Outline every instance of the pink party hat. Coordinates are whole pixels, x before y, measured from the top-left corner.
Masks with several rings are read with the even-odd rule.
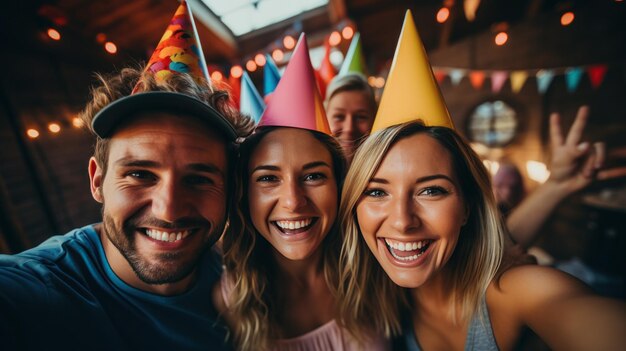
[[[210,83],[210,80],[207,67],[193,18],[191,10],[186,1],[183,0],[176,11],[158,45],[148,62],[145,69],[154,73],[155,77],[158,81],[175,72],[189,73],[198,81],[204,79]]]
[[[326,117],[321,97],[317,87],[313,68],[311,64],[305,33],[302,33],[286,69],[259,122],[259,127],[266,126],[292,127],[311,130],[332,135]]]

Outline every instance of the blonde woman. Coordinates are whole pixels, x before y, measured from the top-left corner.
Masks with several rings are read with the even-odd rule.
[[[626,311],[622,303],[593,295],[586,286],[571,276],[549,268],[532,265],[509,265],[503,251],[505,232],[491,190],[489,176],[476,154],[453,130],[445,127],[426,127],[420,122],[409,122],[379,130],[370,136],[358,150],[346,178],[339,213],[345,234],[340,261],[341,271],[339,296],[344,324],[356,335],[364,335],[374,328],[391,335],[402,333],[408,350],[509,350],[515,347],[523,327],[531,327],[551,348],[567,350],[616,350],[625,347]]]

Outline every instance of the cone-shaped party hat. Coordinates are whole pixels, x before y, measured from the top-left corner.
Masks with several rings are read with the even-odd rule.
[[[314,69],[314,75],[317,85],[318,89],[320,93],[320,96],[325,97],[327,88],[327,84],[321,76],[319,71]]]
[[[372,128],[372,132],[397,124],[419,119],[429,126],[442,126],[453,128],[453,124],[431,69],[425,50],[417,32],[411,12],[407,10],[403,26],[377,114]]]
[[[146,66],[146,70],[153,72],[158,81],[175,72],[189,73],[196,78],[203,78],[210,82],[208,71],[204,56],[191,11],[186,1],[182,1],[170,23]]]
[[[257,122],[259,121],[265,107],[265,104],[262,98],[258,92],[247,72],[244,72],[241,79],[240,107],[239,110],[243,113],[249,115]]]
[[[302,33],[295,48],[287,67],[263,114],[259,123],[259,127],[266,126],[292,127],[306,129],[332,135],[326,117],[321,97],[317,88],[305,34]]]
[[[263,73],[264,89],[264,96],[269,94],[273,92],[278,84],[280,80],[280,74],[278,69],[271,56],[266,54],[266,63],[264,67]]]
[[[344,75],[350,72],[355,72],[360,73],[366,75],[366,69],[364,57],[362,51],[360,39],[360,34],[358,31],[353,37],[349,48],[343,63],[339,71],[339,75]]]
[[[328,84],[336,74],[336,70],[330,60],[330,56],[331,48],[327,39],[325,42],[325,52],[322,61],[318,70],[320,76],[323,81],[328,85]]]
[[[112,102],[99,111],[92,120],[91,126],[95,134],[102,138],[110,138],[121,123],[133,117],[139,113],[147,111],[165,111],[172,110],[198,118],[215,128],[229,140],[234,142],[237,137],[237,133],[231,122],[207,102],[179,91],[144,90],[144,85],[140,79],[130,95],[122,97]],[[199,87],[212,90],[211,83],[198,36],[189,6],[186,1],[182,1],[157,47],[146,66],[145,71],[153,74],[158,83],[173,74],[187,74],[195,79]]]

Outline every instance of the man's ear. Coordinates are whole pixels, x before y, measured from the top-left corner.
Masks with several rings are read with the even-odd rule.
[[[103,201],[102,190],[103,180],[104,182],[102,168],[98,164],[98,163],[94,157],[90,157],[88,169],[90,180],[90,187],[92,196],[96,201],[102,203]]]

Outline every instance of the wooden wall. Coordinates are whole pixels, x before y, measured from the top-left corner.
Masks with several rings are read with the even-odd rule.
[[[473,89],[467,77],[455,86],[447,77],[440,86],[458,130],[466,134],[467,120],[474,107],[486,100],[501,99],[513,106],[518,112],[519,131],[512,143],[503,148],[491,151],[502,158],[513,161],[526,177],[525,184],[529,192],[539,185],[527,176],[525,162],[529,160],[541,161],[549,165],[548,121],[551,112],[561,112],[563,131],[569,130],[579,106],[586,104],[590,106],[591,113],[584,135],[585,140],[605,140],[610,148],[626,146],[626,32],[626,24],[612,14],[588,12],[577,15],[575,26],[568,28],[561,27],[556,16],[544,15],[510,28],[508,43],[501,48],[493,44],[493,33],[486,32],[452,46],[430,53],[432,66],[464,68],[478,70],[504,70],[512,72],[516,70],[559,69],[596,64],[607,64],[609,68],[603,82],[597,89],[593,89],[586,73],[575,91],[568,91],[564,74],[557,75],[545,93],[539,93],[536,79],[532,73],[519,92],[513,92],[509,80],[498,94],[492,92],[490,79],[486,79],[482,89]],[[621,279],[621,292],[617,291],[618,296],[626,297],[624,286],[626,277],[626,225],[623,219],[626,213],[626,203],[615,204],[615,208],[588,205],[583,197],[611,189],[626,192],[626,182],[622,180],[596,185],[569,198],[560,205],[543,229],[537,244],[559,260],[568,260],[577,257],[590,267],[603,273],[612,274]]]

